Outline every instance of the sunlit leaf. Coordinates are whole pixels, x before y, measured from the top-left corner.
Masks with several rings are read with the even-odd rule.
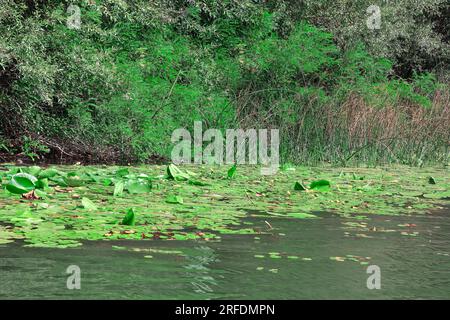
[[[122,181],[118,181],[115,185],[113,194],[115,197],[118,196],[122,196],[123,194],[125,184],[124,181],[120,180]]]
[[[189,179],[190,178],[189,174],[186,173],[181,171],[176,165],[172,164],[170,164],[167,168],[167,174],[170,179],[173,179],[177,181],[184,181]]]
[[[91,200],[85,197],[83,197],[82,200],[82,204],[85,209],[90,210],[97,210],[98,208]]]

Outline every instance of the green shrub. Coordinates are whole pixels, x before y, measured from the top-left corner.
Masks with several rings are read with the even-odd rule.
[[[383,29],[378,32],[368,31],[365,25],[367,2],[323,1],[269,1],[157,0],[36,1],[3,0],[0,9],[0,134],[8,142],[3,144],[32,155],[33,160],[47,148],[50,152],[70,157],[80,156],[93,161],[144,161],[153,155],[170,156],[171,134],[175,128],[192,128],[194,121],[202,120],[205,128],[260,127],[281,129],[283,157],[300,161],[333,161],[352,154],[362,145],[346,135],[346,120],[336,115],[351,101],[358,101],[358,107],[369,106],[380,110],[411,105],[420,112],[420,105],[435,110],[435,93],[447,90],[438,83],[436,74],[445,70],[440,64],[430,65],[430,61],[447,61],[444,31],[439,27],[445,19],[440,13],[446,8],[441,0],[428,0],[419,6],[415,15],[407,16],[412,5],[388,4],[383,17]],[[80,29],[69,29],[67,6],[73,3],[80,6],[82,23]],[[375,154],[375,159],[393,159],[386,150],[365,148]],[[405,158],[412,157],[418,149],[411,148],[401,154]],[[334,117],[333,131],[323,125]],[[418,52],[409,49],[417,42],[423,45]],[[433,147],[442,146],[440,133]],[[445,126],[438,122],[439,132],[445,132]],[[415,39],[412,32],[418,32],[421,38]],[[407,124],[409,115],[401,113]],[[342,10],[344,4],[348,5],[348,12]]]

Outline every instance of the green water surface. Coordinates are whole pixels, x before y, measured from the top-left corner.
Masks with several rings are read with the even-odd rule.
[[[78,168],[60,167],[65,172],[76,170],[85,181],[84,185],[62,187],[52,182],[41,199],[27,200],[0,190],[0,299],[250,299],[375,299],[392,298],[433,299],[450,297],[450,213],[447,193],[450,180],[447,169],[380,168],[374,169],[296,168],[281,171],[275,176],[261,176],[256,168],[238,168],[233,178],[227,178],[227,168],[204,167],[196,171],[196,180],[206,184],[191,184],[186,181],[171,181],[157,176],[165,173],[165,167],[129,168],[137,173],[148,172],[154,177],[150,191],[137,194],[125,193],[119,197],[112,197],[114,185],[105,186],[102,180],[115,174],[118,168],[90,167]],[[69,290],[66,285],[68,275],[65,271],[72,264],[81,269],[81,290]],[[377,265],[381,271],[381,289],[367,289],[367,267]],[[122,225],[122,218],[129,207],[136,209],[135,225]],[[325,190],[310,190],[311,182],[319,179],[330,181],[331,186]],[[86,196],[96,205],[95,209],[85,208],[80,202]],[[97,174],[98,179],[87,180],[82,170]],[[294,185],[298,180],[307,190],[295,190]],[[170,197],[182,197],[181,203],[166,200]]]

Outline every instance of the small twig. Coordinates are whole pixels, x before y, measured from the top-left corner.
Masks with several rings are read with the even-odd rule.
[[[165,105],[165,103],[167,100],[172,94],[174,88],[177,82],[182,71],[180,70],[177,75],[175,79],[167,96],[166,96],[161,104],[157,110],[156,110],[151,118],[151,120],[153,120],[159,112]]]
[[[246,191],[246,196],[250,201],[252,204],[256,204],[255,203]]]

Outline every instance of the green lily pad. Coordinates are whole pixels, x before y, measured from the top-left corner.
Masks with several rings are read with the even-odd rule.
[[[330,190],[331,185],[329,181],[327,180],[319,180],[311,182],[310,187],[311,190],[326,191]]]
[[[298,191],[302,191],[306,190],[305,186],[302,184],[298,182],[296,182],[294,186],[294,190]]]
[[[166,198],[166,202],[168,203],[175,204],[183,204],[184,202],[182,197],[180,196],[169,196]]]
[[[127,212],[125,216],[122,221],[122,224],[125,225],[131,226],[135,224],[135,213],[133,209],[131,207]]]
[[[120,180],[122,181],[118,181],[115,185],[114,192],[113,191],[113,196],[118,197],[118,196],[122,196],[123,194],[124,189],[125,185],[124,181]]]
[[[167,168],[167,174],[169,178],[178,181],[184,181],[189,179],[190,178],[189,174],[186,173],[180,170],[176,165],[172,164],[170,164]]]
[[[97,210],[98,208],[91,200],[85,197],[83,197],[82,200],[82,205],[85,209],[90,210]]]
[[[35,182],[37,182],[37,178],[29,174],[25,173],[20,173],[13,175],[9,183],[7,184],[6,185],[6,189],[10,192],[16,194],[22,194],[27,193],[35,189]]]
[[[125,185],[125,187],[130,194],[138,194],[147,193],[151,191],[152,187],[151,182],[149,181],[129,180]]]
[[[237,168],[236,164],[235,164],[228,170],[227,175],[228,179],[232,179],[235,175]]]

